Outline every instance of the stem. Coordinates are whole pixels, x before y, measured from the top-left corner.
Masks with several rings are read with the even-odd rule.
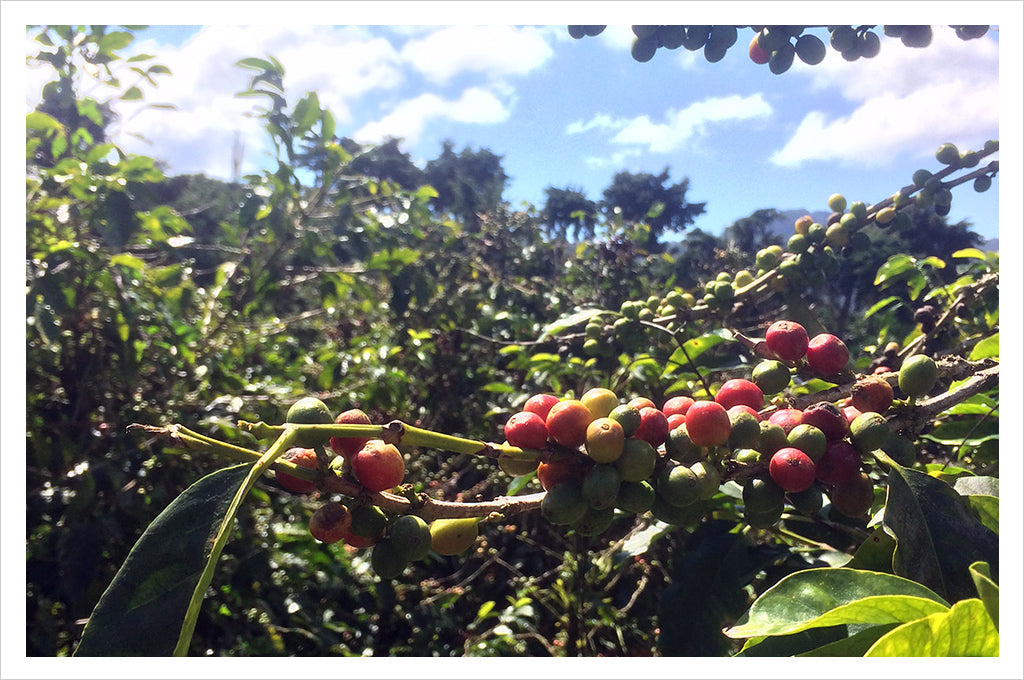
[[[185,656],[194,631],[202,601],[211,582],[219,558],[233,528],[237,512],[242,502],[257,480],[266,470],[291,444],[298,431],[293,428],[287,428],[284,432],[253,466],[232,500],[215,538],[206,564],[192,595],[173,655],[178,656]]]

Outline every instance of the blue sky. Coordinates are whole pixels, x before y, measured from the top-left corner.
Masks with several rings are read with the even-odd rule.
[[[486,148],[501,156],[510,181],[504,197],[514,205],[527,202],[542,206],[545,186],[581,188],[596,201],[618,170],[657,173],[668,166],[672,182],[689,178],[688,201],[708,203],[694,226],[715,233],[759,208],[823,210],[828,196],[836,191],[871,205],[906,184],[917,167],[939,169],[933,152],[944,141],[975,149],[999,134],[999,33],[964,43],[938,22],[932,47],[914,50],[883,36],[880,56],[848,63],[830,49],[823,64],[810,68],[799,64],[778,77],[748,59],[746,46],[754,33],[740,28],[737,44],[720,63],[708,64],[698,52],[659,50],[651,61],[639,64],[629,56],[629,19],[610,22],[603,35],[575,40],[568,36],[566,22],[583,22],[581,3],[552,3],[550,23],[536,23],[536,13],[507,12],[470,26],[462,9],[471,3],[433,3],[440,11],[422,23],[383,25],[396,15],[413,18],[421,15],[380,11],[403,3],[360,3],[359,25],[320,25],[289,20],[269,25],[259,2],[244,17],[178,12],[156,16],[155,27],[140,32],[132,50],[153,54],[173,71],[146,100],[176,103],[178,111],[127,111],[123,133],[141,132],[153,143],[147,146],[124,133],[120,139],[124,147],[168,161],[172,173],[200,172],[228,179],[235,134],[245,142],[244,173],[264,164],[266,138],[249,113],[257,100],[236,98],[250,73],[233,66],[239,58],[272,54],[286,66],[285,84],[291,102],[313,89],[338,120],[338,134],[372,143],[395,135],[419,165],[436,156],[447,138],[457,147]],[[977,194],[966,184],[955,191],[950,220],[968,219],[986,237],[998,237],[998,178],[989,193]],[[675,3],[635,3],[639,22],[694,23]],[[44,72],[28,72],[27,105],[31,104]],[[210,25],[168,26],[164,15],[190,25],[217,15]],[[252,19],[247,27],[229,25],[239,19]],[[743,18],[735,10],[727,20]]]

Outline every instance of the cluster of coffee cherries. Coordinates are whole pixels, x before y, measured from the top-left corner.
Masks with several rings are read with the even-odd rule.
[[[432,550],[441,555],[456,555],[472,547],[478,535],[477,518],[437,519],[429,524],[415,514],[388,515],[376,505],[354,498],[345,502],[330,500],[319,506],[309,517],[309,531],[314,538],[328,544],[341,541],[354,548],[371,548],[370,563],[375,573],[382,578],[393,579],[400,575],[409,563],[425,559]],[[329,458],[330,473],[356,480],[369,493],[391,490],[403,483],[406,471],[404,457],[397,447],[378,439],[351,437],[331,437],[324,451]],[[324,402],[312,396],[296,401],[289,410],[286,420],[290,423],[370,425],[372,420],[361,409],[351,409],[341,412],[335,419]],[[281,458],[299,466],[316,470],[319,464],[316,449],[298,445],[285,452]],[[293,493],[309,494],[317,490],[317,484],[279,470],[275,475],[279,485]],[[320,443],[310,439],[306,444],[315,445]]]
[[[711,400],[675,395],[659,406],[644,396],[622,402],[612,390],[593,387],[577,399],[545,394],[533,395],[503,426],[507,444],[538,453],[537,460],[500,456],[497,464],[511,477],[534,473],[547,493],[540,508],[550,522],[571,527],[585,536],[603,533],[620,514],[650,514],[669,524],[689,524],[701,518],[725,481],[733,480],[742,486],[744,520],[753,527],[769,527],[780,520],[786,502],[805,514],[820,511],[827,496],[835,513],[858,519],[868,512],[874,499],[874,484],[867,473],[877,448],[901,464],[912,465],[916,456],[911,440],[891,432],[885,414],[894,401],[895,391],[886,377],[869,375],[853,384],[849,398],[837,403],[823,401],[803,409],[787,407],[783,393],[797,374],[835,377],[848,374],[849,351],[840,338],[824,332],[810,339],[803,325],[785,319],[772,324],[755,348],[764,359],[754,367],[750,377],[724,381]],[[939,372],[933,360],[920,354],[905,361],[899,373],[899,388],[910,397],[928,394]],[[765,395],[778,395],[778,405],[766,404]]]

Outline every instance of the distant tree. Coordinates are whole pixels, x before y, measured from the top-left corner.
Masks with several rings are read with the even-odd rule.
[[[782,236],[769,230],[770,224],[779,218],[780,212],[775,209],[760,209],[748,216],[738,220],[724,230],[723,237],[728,247],[746,254],[756,254],[757,251],[770,245],[782,243]]]
[[[424,180],[440,194],[433,200],[433,207],[441,212],[451,213],[473,231],[479,231],[480,221],[478,215],[494,211],[501,203],[503,192],[508,179],[501,166],[502,157],[485,148],[475,152],[467,147],[455,154],[453,141],[444,140],[442,153],[438,157],[427,162],[424,171]]]
[[[617,207],[622,219],[627,222],[647,224],[650,228],[647,249],[652,252],[659,250],[659,239],[665,232],[680,232],[693,223],[696,216],[705,212],[705,203],[690,203],[685,199],[689,181],[687,177],[675,184],[666,185],[669,179],[669,170],[667,166],[660,174],[620,172],[615,175],[610,185],[604,190],[600,210],[611,219]]]
[[[684,287],[692,287],[715,277],[722,267],[719,256],[723,248],[721,239],[697,228],[688,233],[678,246],[678,253],[675,258],[675,269],[678,284]]]
[[[567,239],[571,229],[575,238],[586,237],[594,238],[598,215],[597,203],[587,198],[582,189],[568,188],[562,189],[550,186],[545,189],[546,201],[540,217],[550,233]]]
[[[414,189],[424,183],[424,172],[413,163],[409,154],[399,150],[400,139],[390,137],[378,145],[364,147],[347,138],[342,140],[342,145],[355,156],[349,164],[350,172],[381,181],[388,181],[407,189]]]

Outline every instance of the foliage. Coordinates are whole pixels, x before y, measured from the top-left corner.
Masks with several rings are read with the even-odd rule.
[[[951,163],[846,219],[855,235],[788,247],[775,265],[762,267],[773,211],[758,211],[717,237],[690,230],[678,247],[666,248],[665,235],[685,229],[705,206],[686,201],[687,180],[666,187],[669,175],[618,174],[599,205],[577,191],[548,189],[549,207],[514,211],[502,203],[502,159],[486,150],[455,153],[452,142],[420,172],[393,141],[366,149],[335,136],[333,116],[311,92],[293,101],[274,57],[242,59],[277,163],[232,185],[199,176],[166,178],[153,159],[122,153],[111,130],[117,100],[136,100],[165,68],[118,56],[140,28],[73,27],[31,28],[55,74],[41,107],[27,116],[27,583],[29,655],[177,653],[240,655],[688,655],[827,652],[906,653],[907,644],[936,653],[991,653],[998,595],[998,254],[980,252],[968,224],[946,225],[941,192],[999,169]],[[508,494],[528,508],[542,488],[532,475],[512,479],[478,451],[532,393],[580,395],[597,384],[626,395],[711,397],[727,378],[749,375],[765,326],[779,317],[799,320],[810,329],[842,329],[858,374],[922,352],[941,359],[941,381],[928,401],[895,407],[889,426],[914,441],[916,460],[900,466],[879,451],[865,465],[879,491],[866,517],[845,519],[827,505],[809,516],[788,508],[779,523],[755,530],[744,521],[741,467],[726,468],[727,481],[701,507],[708,519],[670,524],[650,517],[616,516],[609,530],[594,538],[548,524],[536,510],[487,519],[475,548],[457,558],[432,554],[395,581],[374,577],[368,551],[313,541],[305,527],[312,510],[349,487],[293,496],[258,474],[264,468],[296,470],[277,459],[293,429],[274,430],[296,398],[316,394],[335,410],[362,408],[376,424],[400,419],[414,435],[403,443],[412,498],[466,502]],[[804,372],[773,407],[849,397],[853,374],[824,378]],[[819,590],[834,577],[845,601],[824,603],[813,619],[798,617],[778,594],[798,583]],[[866,618],[862,579],[897,584],[882,608],[889,618]],[[961,648],[941,648],[937,633],[967,627],[982,632]],[[113,88],[109,100],[90,99],[85,79],[90,72]],[[410,509],[408,497],[379,497],[391,512]],[[883,210],[898,203],[902,220],[882,221]],[[142,636],[135,615],[163,633]],[[152,545],[173,549],[153,563]],[[924,302],[932,305],[930,322],[916,312]]]

